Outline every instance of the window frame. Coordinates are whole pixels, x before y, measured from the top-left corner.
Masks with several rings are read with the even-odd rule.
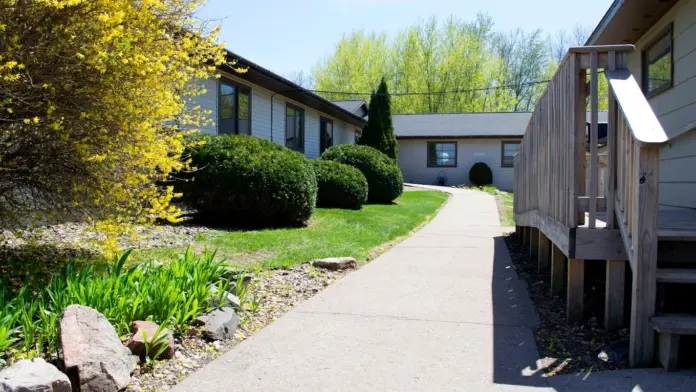
[[[335,127],[334,121],[326,117],[320,116],[320,155],[327,149],[334,145],[335,130],[334,125]],[[325,141],[326,143],[324,132],[325,130],[322,129],[322,123],[327,124],[331,124],[331,145],[325,147]]]
[[[504,168],[514,168],[514,154],[513,157],[513,162],[511,165],[505,164],[505,145],[507,144],[514,145],[518,145],[518,150],[516,151],[519,151],[519,146],[521,143],[521,141],[501,141],[501,167]]]
[[[301,107],[288,102],[286,102],[284,116],[285,121],[284,128],[284,135],[285,141],[284,145],[294,151],[299,152],[304,154],[305,150],[306,138],[306,115],[305,110]],[[301,145],[299,149],[288,146],[287,129],[287,119],[288,117],[287,112],[288,108],[290,108],[301,114]]]
[[[426,147],[426,164],[428,168],[458,168],[458,141],[428,141]],[[430,153],[432,150],[431,146],[439,144],[450,144],[454,145],[454,164],[450,165],[441,165],[437,164],[437,151],[435,146],[435,155],[434,160],[431,160]]]
[[[653,37],[641,52],[641,88],[646,98],[651,98],[664,92],[670,89],[674,86],[674,48],[673,23],[669,23],[666,27]],[[649,66],[647,57],[649,50],[653,48],[656,44],[662,40],[665,36],[669,36],[669,53],[668,53],[670,64],[670,78],[669,85],[661,87],[652,91],[649,91]]]
[[[234,96],[234,106],[235,110],[234,117],[234,127],[233,132],[228,134],[235,135],[239,135],[239,120],[240,122],[239,113],[240,113],[239,106],[239,99],[240,91],[244,94],[248,96],[248,113],[249,131],[248,135],[252,135],[252,90],[250,86],[236,82],[226,78],[220,78],[219,81],[217,91],[217,135],[226,135],[229,133],[222,133],[220,128],[222,108],[222,86],[225,84],[234,87],[235,91]]]

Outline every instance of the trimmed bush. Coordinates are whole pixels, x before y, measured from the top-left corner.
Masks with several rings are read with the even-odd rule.
[[[189,156],[196,171],[181,175],[194,181],[180,182],[177,191],[183,193],[183,201],[193,208],[197,209],[203,218],[235,226],[287,226],[304,225],[312,214],[316,203],[317,189],[316,177],[310,161],[300,154],[270,141],[247,135],[226,135],[220,136],[200,135],[203,144],[199,143],[186,152],[185,156]]]
[[[403,176],[400,169],[393,160],[383,153],[371,147],[359,145],[340,145],[329,148],[325,151],[321,158],[323,160],[334,161],[352,166],[356,168],[362,172],[366,179],[368,184],[368,202],[377,203],[391,203],[403,193]]]
[[[473,184],[477,186],[481,186],[490,185],[493,183],[493,175],[491,170],[489,166],[482,162],[478,162],[471,167],[469,174],[469,181]]]
[[[317,177],[318,189],[317,206],[329,208],[337,208],[360,209],[367,199],[368,191],[368,184],[364,175],[357,169],[351,166],[334,161],[322,160],[312,160]]]

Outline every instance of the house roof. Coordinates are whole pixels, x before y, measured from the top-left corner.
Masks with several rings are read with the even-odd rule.
[[[483,113],[457,113],[435,114],[400,114],[392,115],[396,138],[511,138],[523,137],[531,116],[531,112],[485,112]],[[605,112],[598,112],[598,123],[605,124],[609,115]],[[586,118],[587,123],[591,123],[591,114],[587,111]]]
[[[342,100],[338,101],[331,101],[336,105],[346,110],[363,117],[367,116],[367,104],[365,100]]]
[[[652,0],[615,0],[612,4],[590,36],[585,44],[586,46],[593,45],[634,44],[668,12],[680,0],[662,0],[658,1]]]
[[[406,114],[392,115],[396,138],[423,138],[427,137],[438,138],[490,138],[513,137],[523,137],[531,116],[529,112],[488,112],[484,113],[459,113],[437,114]]]
[[[233,67],[249,69],[246,73],[237,73],[230,64],[221,65],[220,69],[228,72],[241,79],[260,86],[275,93],[281,94],[286,97],[340,120],[356,126],[362,127],[367,121],[361,116],[350,111],[324,98],[253,62],[228,50],[227,51],[227,57],[230,62],[235,60],[238,62]]]

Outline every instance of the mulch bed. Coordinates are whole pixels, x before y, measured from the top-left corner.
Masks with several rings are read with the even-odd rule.
[[[270,270],[262,271],[251,279],[252,287],[247,295],[254,299],[258,306],[253,312],[249,307],[237,313],[242,320],[234,338],[230,340],[210,342],[200,337],[200,331],[194,329],[176,339],[177,351],[173,359],[156,363],[152,366],[143,366],[136,371],[126,392],[156,392],[168,390],[186,377],[232,348],[284,314],[303,301],[313,296],[351,271],[329,271],[316,269],[309,264],[302,264],[286,269]]]
[[[628,350],[629,332],[627,328],[612,332],[605,331],[602,326],[604,285],[603,278],[600,270],[603,265],[601,261],[593,261],[594,265],[588,265],[586,272],[585,303],[585,318],[581,324],[568,325],[566,321],[566,309],[565,296],[550,296],[550,274],[537,271],[537,261],[530,260],[528,248],[520,245],[517,241],[515,235],[511,234],[504,238],[519,277],[527,282],[530,294],[539,315],[540,327],[534,332],[540,355],[547,375],[551,376],[562,374],[620,369],[628,367]]]

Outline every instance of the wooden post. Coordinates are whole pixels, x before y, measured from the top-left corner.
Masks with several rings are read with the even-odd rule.
[[[567,301],[567,319],[568,323],[582,322],[583,316],[584,279],[584,260],[569,258],[568,263]]]
[[[624,299],[625,277],[625,261],[619,260],[607,260],[606,265],[605,309],[604,325],[607,332],[621,328],[623,324],[624,312]]]
[[[549,242],[550,242],[547,236],[543,232],[539,231],[538,240],[538,272],[540,273],[547,270],[549,266],[550,259],[549,250],[550,252]]]
[[[530,227],[530,257],[533,261],[537,258],[538,254],[538,250],[539,240],[538,241],[539,233],[539,229],[532,227]]]
[[[594,50],[591,54],[590,84],[591,88],[590,98],[591,110],[590,139],[590,161],[589,208],[589,221],[588,226],[591,230],[596,228],[597,203],[598,185],[598,71],[598,53]]]
[[[565,257],[561,250],[555,244],[551,244],[552,251],[551,252],[551,295],[558,295],[562,293],[565,277],[566,279]]]
[[[634,172],[630,174],[635,176],[635,189],[633,193],[634,199],[632,214],[633,233],[633,271],[632,302],[629,351],[629,359],[631,366],[642,366],[649,365],[654,359],[654,331],[649,321],[650,317],[654,315],[656,296],[656,280],[658,227],[659,148],[640,148],[634,147]]]
[[[616,101],[610,87],[608,93],[608,112],[607,137],[608,165],[607,191],[605,195],[606,199],[606,227],[610,229],[615,228],[615,197],[616,187],[617,165],[617,134],[618,130],[617,125],[617,114]],[[612,51],[609,54],[609,70],[616,70],[616,52]]]

